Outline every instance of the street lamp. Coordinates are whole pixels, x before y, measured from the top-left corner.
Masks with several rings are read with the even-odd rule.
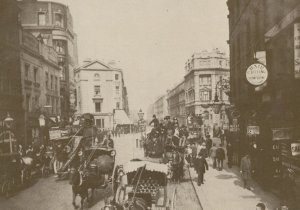
[[[217,94],[217,90],[216,89],[215,96],[215,97],[213,105],[213,110],[215,114],[219,114],[222,106],[223,105],[222,101],[221,103]]]
[[[7,113],[7,117],[3,120],[5,121],[3,121],[5,126],[9,129],[10,129],[11,129],[14,121],[14,119],[10,117],[9,113]],[[11,131],[9,130],[9,138],[10,146],[10,150],[11,154],[13,152],[13,148],[11,136]]]
[[[229,80],[223,78],[222,80],[222,78],[216,83],[215,92],[215,96],[213,104],[213,110],[215,114],[219,114],[221,109],[224,104],[223,101],[220,101],[218,95],[217,89],[223,90],[226,94],[229,93],[230,87]]]
[[[144,114],[141,109],[140,109],[138,113],[138,116],[141,122],[143,120]]]

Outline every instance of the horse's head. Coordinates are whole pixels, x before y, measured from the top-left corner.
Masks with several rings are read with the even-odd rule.
[[[78,170],[74,168],[73,167],[70,171],[70,178],[69,182],[71,185],[75,185],[77,186],[82,184],[82,176]]]

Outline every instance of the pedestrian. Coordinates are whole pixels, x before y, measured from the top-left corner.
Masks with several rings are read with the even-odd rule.
[[[195,168],[196,171],[198,175],[198,178],[197,183],[199,187],[202,184],[204,184],[204,174],[207,169],[208,171],[208,165],[206,160],[203,155],[204,154],[199,153],[196,159],[194,164]]]
[[[265,210],[266,208],[265,204],[263,203],[258,203],[256,206],[256,210]]]
[[[213,168],[215,169],[216,167],[216,154],[217,148],[215,143],[213,143],[212,149],[211,147],[209,154],[210,152],[210,157],[212,161]]]
[[[212,146],[212,142],[213,144],[211,137],[210,139],[210,135],[207,135],[206,138],[206,147],[209,152]]]
[[[222,149],[222,144],[220,144],[216,151],[217,168],[219,171],[223,170],[223,162],[225,158],[225,152],[223,148]]]
[[[226,147],[227,154],[228,164],[228,168],[231,168],[232,166],[233,154],[233,150],[232,146],[230,142],[229,141]]]
[[[155,129],[156,128],[159,126],[159,121],[156,117],[156,115],[153,115],[153,119],[152,120],[149,124],[151,127],[151,124],[153,124]]]
[[[201,153],[204,157],[205,158],[209,157],[208,156],[208,151],[206,147],[206,143],[204,141],[199,148],[200,148],[199,153]]]
[[[249,154],[247,154],[241,159],[240,170],[242,177],[244,186],[244,190],[246,188],[250,190],[250,188],[248,184],[249,184],[249,181],[251,177],[251,162]]]

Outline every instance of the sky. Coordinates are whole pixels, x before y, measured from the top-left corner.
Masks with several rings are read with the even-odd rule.
[[[129,102],[130,109],[137,109],[141,108],[146,111],[148,106],[159,96],[165,94],[167,89],[170,89],[183,80],[185,72],[184,69],[185,62],[191,57],[193,53],[218,48],[228,54],[228,21],[227,17],[228,11],[225,0],[52,0],[68,4],[73,18],[74,30],[77,34],[78,38],[78,43],[79,65],[87,58],[100,60],[104,62],[108,62],[112,60],[116,61],[116,66],[123,69],[125,84],[128,90]]]

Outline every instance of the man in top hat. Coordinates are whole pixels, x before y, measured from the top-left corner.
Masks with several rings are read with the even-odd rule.
[[[152,120],[149,124],[149,125],[153,124],[154,126],[154,128],[158,128],[159,126],[159,121],[156,117],[156,115],[153,115],[153,119]]]

